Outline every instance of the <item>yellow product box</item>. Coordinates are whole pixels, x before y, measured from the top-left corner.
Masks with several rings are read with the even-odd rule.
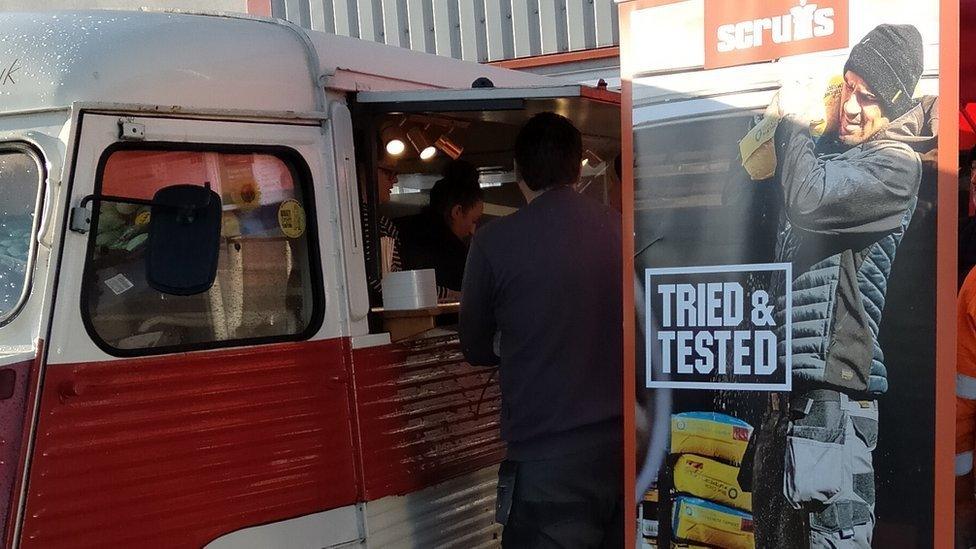
[[[694,454],[719,459],[735,464],[740,464],[753,429],[748,423],[733,417],[713,412],[688,412],[673,415],[671,422],[671,454]]]
[[[675,538],[688,542],[699,543],[730,549],[754,549],[755,541],[752,514],[693,497],[681,496],[675,499],[673,517],[673,534]]]
[[[680,492],[727,505],[739,509],[752,512],[752,498],[751,493],[743,491],[738,482],[739,468],[716,461],[712,459],[694,455],[683,454],[677,460],[674,466],[674,486]]]

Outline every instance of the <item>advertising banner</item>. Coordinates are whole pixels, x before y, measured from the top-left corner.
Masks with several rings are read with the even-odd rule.
[[[622,10],[623,59],[633,193],[625,214],[633,225],[633,359],[637,398],[635,503],[638,509],[637,546],[762,548],[931,546],[935,521],[936,344],[940,6],[938,0],[690,0],[671,2],[640,0]]]

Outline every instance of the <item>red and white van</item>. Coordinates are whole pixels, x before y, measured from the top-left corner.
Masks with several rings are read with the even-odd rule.
[[[280,20],[143,12],[53,12],[41,14],[0,14],[0,439],[0,520],[6,547],[205,547],[489,546],[499,543],[493,516],[495,467],[505,452],[497,433],[498,391],[490,372],[464,364],[450,326],[392,342],[368,294],[366,254],[360,207],[375,208],[375,168],[380,130],[392,125],[447,133],[486,174],[488,196],[503,196],[510,187],[510,147],[519,123],[534,112],[553,109],[573,118],[586,134],[592,175],[608,197],[608,167],[619,148],[619,105],[615,93],[296,28]],[[219,198],[219,240],[212,258],[198,240],[166,240],[152,200],[173,185],[193,186],[203,197],[205,182]],[[214,284],[205,293],[175,295],[147,282],[148,243],[168,244],[163,277],[181,277],[184,269],[216,261]],[[411,208],[425,183],[436,171],[408,152],[400,164],[400,207]],[[496,87],[470,89],[478,77],[488,77]],[[500,215],[514,207],[500,199],[493,211]],[[171,223],[196,222],[177,214]]]

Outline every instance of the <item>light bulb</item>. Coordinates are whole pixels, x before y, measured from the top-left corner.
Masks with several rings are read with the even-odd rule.
[[[394,156],[398,156],[404,153],[405,149],[405,144],[402,140],[398,139],[393,139],[388,141],[386,145],[386,150],[389,154]]]

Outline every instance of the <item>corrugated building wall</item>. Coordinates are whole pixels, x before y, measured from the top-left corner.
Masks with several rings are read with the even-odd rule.
[[[271,0],[271,15],[289,20],[303,27],[471,61],[486,62],[613,46],[618,43],[617,10],[613,0]]]

